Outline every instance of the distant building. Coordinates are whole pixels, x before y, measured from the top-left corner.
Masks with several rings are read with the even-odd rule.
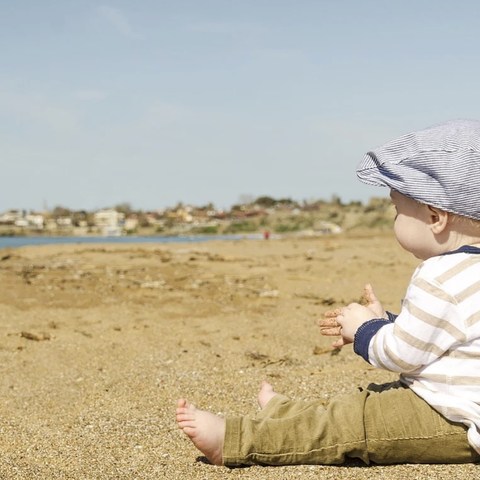
[[[64,217],[60,217],[56,218],[56,223],[59,228],[63,228],[63,229],[67,228],[71,228],[73,224],[72,219],[73,218],[66,216],[62,216]]]
[[[0,215],[0,224],[9,225],[15,225],[16,221],[17,221],[23,218],[23,212],[19,210],[10,210],[6,212],[5,212]]]
[[[25,210],[10,210],[0,215],[0,225],[10,225],[22,228],[40,229],[44,229],[44,217],[42,214],[32,213],[27,214]]]
[[[27,218],[21,217],[23,218],[19,218],[14,221],[14,225],[17,227],[23,228],[27,228],[28,226],[28,221],[25,219]]]
[[[137,216],[129,216],[129,217],[125,219],[124,226],[125,231],[127,232],[131,232],[135,231],[138,227],[139,223]]]
[[[106,236],[117,236],[122,233],[122,229],[124,225],[125,219],[125,214],[117,211],[113,209],[103,209],[94,213],[94,226],[98,229],[100,233]]]
[[[25,219],[27,220],[29,226],[30,226],[38,230],[40,230],[44,228],[45,220],[44,215],[39,213],[31,213],[26,215]]]

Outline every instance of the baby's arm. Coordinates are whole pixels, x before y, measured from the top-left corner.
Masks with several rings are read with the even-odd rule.
[[[387,325],[380,320],[374,320],[363,325],[357,332],[354,345],[355,352],[360,355],[367,361],[377,367],[401,373],[412,372],[425,365],[429,365],[451,348],[456,343],[466,341],[463,320],[457,309],[457,301],[444,290],[442,285],[419,278],[413,280],[408,289],[400,315],[396,318],[395,323]]]

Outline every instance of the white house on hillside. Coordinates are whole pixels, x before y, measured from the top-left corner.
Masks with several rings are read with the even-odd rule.
[[[26,228],[43,229],[45,220],[43,214],[37,213],[32,212],[27,214],[24,210],[11,210],[0,214],[0,224],[5,225],[13,225],[17,227]]]
[[[113,209],[103,209],[94,213],[94,223],[97,228],[103,235],[110,236],[117,236],[121,234],[125,219],[125,215],[124,214]]]

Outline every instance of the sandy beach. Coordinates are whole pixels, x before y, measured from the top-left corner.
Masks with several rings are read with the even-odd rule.
[[[0,250],[0,370],[1,374],[0,479],[276,479],[478,479],[480,465],[428,465],[366,466],[356,463],[338,467],[311,466],[231,468],[209,466],[176,426],[173,413],[177,397],[185,396],[199,406],[222,414],[244,414],[256,412],[256,396],[261,380],[268,379],[278,391],[298,399],[329,398],[338,393],[348,392],[372,382],[390,381],[396,376],[372,368],[354,354],[350,346],[337,353],[330,348],[331,339],[321,337],[315,322],[329,308],[359,300],[365,282],[369,280],[386,308],[396,312],[417,260],[400,249],[391,234],[369,232],[305,239],[214,241],[199,244],[139,245],[82,245],[27,247]]]

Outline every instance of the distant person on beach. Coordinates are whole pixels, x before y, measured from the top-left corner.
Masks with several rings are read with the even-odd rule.
[[[340,336],[333,346],[340,347],[352,343],[355,352],[375,367],[399,373],[399,381],[382,385],[371,384],[364,390],[333,398],[325,409],[320,401],[293,401],[275,392],[269,383],[263,382],[258,398],[261,411],[254,417],[221,417],[197,408],[183,398],[178,401],[176,416],[178,425],[212,464],[232,466],[248,465],[341,464],[348,459],[359,459],[367,464],[424,463],[463,463],[480,461],[480,121],[453,121],[403,136],[367,153],[357,169],[358,178],[368,184],[388,187],[396,212],[394,232],[399,244],[422,261],[411,278],[399,315],[385,312],[370,285],[365,286],[365,305],[354,303],[327,313],[319,323],[322,334]]]

